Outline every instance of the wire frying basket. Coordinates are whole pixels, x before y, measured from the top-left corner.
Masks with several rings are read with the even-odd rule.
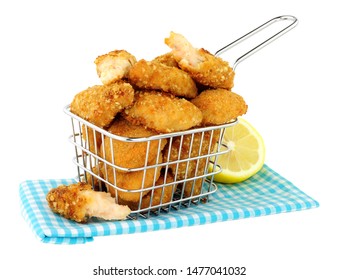
[[[217,190],[217,186],[213,181],[213,176],[220,171],[220,166],[216,166],[218,156],[229,151],[227,147],[218,140],[222,138],[226,128],[235,124],[237,120],[223,125],[198,128],[180,132],[154,135],[149,137],[135,138],[123,137],[109,132],[92,124],[70,112],[69,105],[65,107],[65,111],[71,118],[73,134],[68,138],[75,148],[75,155],[73,161],[77,167],[79,181],[84,181],[92,185],[96,191],[109,191],[119,204],[127,204],[132,210],[130,218],[148,217],[152,214],[158,215],[162,212],[168,212],[173,209],[177,210],[183,207],[188,207],[192,204],[207,203],[209,196]]]
[[[214,175],[222,171],[217,162],[219,156],[229,152],[228,147],[219,140],[223,138],[225,129],[236,124],[237,120],[222,125],[197,128],[178,132],[154,135],[147,137],[125,137],[114,134],[91,123],[74,114],[70,110],[69,104],[63,110],[71,119],[72,133],[69,139],[75,149],[75,155],[73,161],[77,167],[77,179],[91,184],[94,190],[110,192],[118,204],[126,204],[132,209],[129,219],[146,218],[179,209],[208,202],[211,194],[217,191],[217,185],[214,181]],[[233,69],[243,60],[288,31],[296,25],[297,19],[292,16],[281,16],[270,20],[216,52],[215,56],[225,51],[275,22],[283,20],[291,20],[292,23],[236,60]]]

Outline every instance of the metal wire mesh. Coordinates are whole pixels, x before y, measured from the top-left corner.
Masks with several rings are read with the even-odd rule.
[[[140,217],[147,218],[152,215],[156,215],[173,210],[178,210],[183,207],[188,207],[192,204],[207,203],[210,195],[217,190],[217,186],[213,181],[213,176],[222,170],[217,164],[218,156],[228,152],[228,148],[219,141],[227,127],[234,125],[236,121],[226,124],[217,126],[198,128],[180,132],[154,135],[149,137],[129,138],[113,134],[86,121],[70,112],[68,105],[64,111],[71,118],[72,128],[72,133],[69,139],[75,149],[75,155],[73,161],[77,167],[78,180],[88,182],[95,190],[110,192],[118,204],[127,204],[132,210],[129,218],[136,219]]]

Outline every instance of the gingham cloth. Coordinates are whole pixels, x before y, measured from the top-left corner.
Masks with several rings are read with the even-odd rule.
[[[27,180],[20,184],[19,191],[23,216],[39,239],[46,243],[65,244],[79,244],[91,241],[97,236],[103,236],[134,233],[176,228],[253,217],[303,210],[318,207],[319,203],[303,192],[293,184],[265,164],[261,171],[246,181],[231,186],[218,184],[218,191],[212,194],[208,203],[196,205],[176,211],[176,210],[146,219],[119,221],[104,221],[93,218],[88,224],[81,224],[65,219],[51,211],[45,199],[47,193],[50,189],[62,184],[67,185],[75,182],[75,179],[46,180]]]

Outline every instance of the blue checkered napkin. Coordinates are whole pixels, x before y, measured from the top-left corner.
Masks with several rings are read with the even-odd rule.
[[[23,216],[35,233],[43,242],[61,244],[78,244],[93,241],[93,237],[152,231],[204,224],[253,217],[303,210],[318,207],[318,203],[272,169],[265,165],[259,173],[242,183],[230,185],[218,184],[219,190],[210,196],[210,201],[204,204],[194,205],[188,208],[184,208],[177,211],[173,210],[168,213],[146,219],[119,221],[104,221],[93,218],[88,224],[80,224],[63,218],[50,210],[45,198],[47,193],[50,189],[62,184],[67,185],[75,182],[75,179],[63,180],[28,180],[21,183],[19,190]]]

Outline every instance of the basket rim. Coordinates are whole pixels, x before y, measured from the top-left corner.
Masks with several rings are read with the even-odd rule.
[[[82,123],[100,133],[110,138],[117,140],[128,142],[143,142],[153,140],[157,140],[166,138],[173,137],[181,136],[190,134],[201,133],[208,131],[212,131],[225,128],[230,127],[238,123],[238,119],[237,118],[225,124],[209,126],[192,128],[187,130],[167,133],[158,133],[158,134],[146,137],[127,137],[121,136],[111,133],[108,131],[91,123],[75,114],[70,111],[70,104],[66,105],[63,110],[68,116]]]

